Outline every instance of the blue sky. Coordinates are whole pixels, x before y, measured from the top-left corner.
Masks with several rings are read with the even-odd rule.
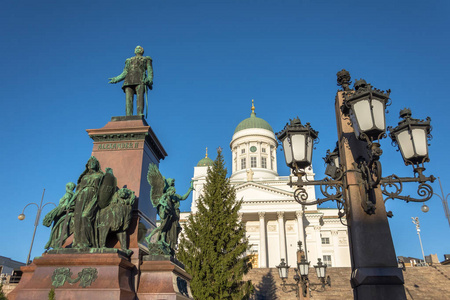
[[[121,73],[125,59],[132,56],[136,45],[144,46],[145,55],[153,57],[154,88],[149,97],[149,123],[169,155],[160,165],[163,175],[177,179],[178,193],[184,193],[193,174],[193,168],[204,155],[205,147],[210,148],[210,157],[215,158],[214,148],[222,147],[230,170],[229,142],[238,123],[250,115],[251,99],[255,99],[256,114],[270,123],[276,132],[280,131],[288,120],[298,115],[303,122],[310,122],[319,133],[320,141],[314,153],[314,168],[318,179],[323,177],[324,168],[322,159],[327,149],[333,147],[337,138],[333,104],[336,91],[336,72],[344,68],[350,71],[353,80],[363,78],[381,90],[391,89],[392,104],[387,115],[387,124],[396,126],[400,109],[410,107],[415,118],[431,117],[433,127],[427,175],[441,176],[445,192],[450,193],[448,114],[450,108],[448,89],[450,57],[450,5],[448,1],[269,1],[244,0],[228,1],[197,1],[153,0],[137,2],[113,1],[16,1],[6,0],[0,11],[0,54],[2,58],[0,78],[2,117],[0,121],[3,139],[0,158],[1,166],[0,181],[4,196],[0,213],[3,229],[0,233],[0,255],[25,262],[31,240],[36,207],[27,207],[25,222],[17,219],[26,203],[41,201],[42,189],[46,189],[44,202],[57,202],[64,193],[64,184],[77,179],[92,151],[92,141],[84,130],[103,127],[112,117],[125,114],[124,95],[119,85],[108,85],[108,79]],[[426,215],[420,211],[421,204],[389,200],[386,207],[395,214],[390,223],[397,255],[421,257],[420,246],[411,217],[419,216],[425,254],[436,253],[442,261],[444,253],[450,253],[450,229],[439,198],[435,197],[428,203],[430,210]],[[405,167],[399,154],[387,139],[382,141],[383,175],[412,176],[412,167]],[[40,225],[31,257],[40,255],[49,235],[49,229]],[[278,169],[280,176],[289,174],[280,151]],[[183,202],[182,211],[190,210],[190,199]],[[409,183],[407,193],[415,193],[415,185]],[[436,182],[432,187],[440,194],[439,186]],[[47,205],[43,215],[52,208]]]

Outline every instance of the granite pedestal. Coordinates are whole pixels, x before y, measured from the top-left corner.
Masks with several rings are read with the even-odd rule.
[[[183,265],[176,260],[168,256],[153,256],[149,255],[144,257],[140,266],[140,277],[137,295],[139,300],[182,300],[193,299],[190,287],[190,282],[192,278],[184,269]]]
[[[125,257],[118,253],[88,253],[56,254],[49,254],[45,253],[42,257],[35,258],[32,264],[21,268],[23,275],[19,285],[8,296],[8,300],[37,300],[48,299],[48,295],[51,288],[54,287],[56,299],[72,300],[87,299],[104,299],[131,300],[135,299],[135,289],[132,279],[135,272],[135,266]],[[55,270],[68,267],[72,274],[69,278],[75,281],[80,272],[84,269],[95,269],[96,277],[89,286],[83,287],[80,281],[70,284],[69,280],[65,280],[64,284],[55,288],[53,284]]]

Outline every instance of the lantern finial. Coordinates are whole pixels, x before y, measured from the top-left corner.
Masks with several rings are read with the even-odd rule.
[[[347,70],[343,69],[337,73],[337,85],[342,87],[344,91],[348,91],[350,90],[349,86],[351,83],[351,78],[350,74]]]
[[[408,108],[404,108],[404,109],[400,111],[399,116],[400,114],[400,118],[407,119],[407,118],[411,118],[412,114],[410,109]]]

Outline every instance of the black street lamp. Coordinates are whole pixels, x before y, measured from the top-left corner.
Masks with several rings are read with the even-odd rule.
[[[327,266],[321,262],[321,258],[318,258],[318,264],[314,266],[317,276],[320,281],[320,284],[311,283],[308,276],[310,263],[306,259],[301,248],[302,243],[298,241],[299,248],[298,252],[301,253],[301,257],[300,261],[297,261],[297,268],[294,268],[295,273],[293,277],[296,283],[294,284],[290,284],[286,283],[288,276],[288,272],[290,267],[286,264],[284,259],[282,257],[280,264],[277,266],[280,278],[282,281],[282,291],[287,293],[295,290],[297,299],[309,299],[311,295],[307,292],[313,290],[321,292],[325,290],[326,285],[331,286],[331,281],[330,276],[326,277],[326,270]],[[288,289],[289,286],[292,289]],[[318,286],[319,288],[315,287]]]
[[[285,152],[286,163],[297,178],[296,182],[290,181],[289,185],[297,187],[294,193],[295,200],[302,205],[314,205],[329,201],[336,201],[340,218],[345,216],[347,221],[352,265],[352,283],[355,299],[379,299],[389,297],[393,299],[406,299],[403,283],[403,275],[397,266],[397,261],[387,218],[392,216],[392,212],[386,213],[384,202],[389,199],[400,199],[409,202],[425,202],[433,196],[433,188],[426,182],[432,182],[436,179],[432,176],[426,177],[424,163],[429,161],[428,154],[428,141],[431,137],[430,117],[425,120],[412,119],[410,109],[403,109],[400,114],[401,120],[396,128],[388,128],[394,144],[398,145],[406,165],[413,165],[414,177],[399,177],[395,174],[382,178],[382,166],[379,159],[383,152],[378,141],[386,136],[385,110],[390,104],[390,90],[385,92],[374,88],[364,80],[357,80],[352,91],[349,87],[351,82],[349,72],[343,70],[338,73],[338,84],[344,89],[338,91],[335,104],[338,133],[337,148],[332,152],[328,151],[325,160],[327,166],[325,174],[329,176],[321,180],[308,180],[305,169],[311,166],[313,145],[318,137],[318,132],[313,130],[308,122],[304,127],[298,118],[291,121],[277,136],[281,143]],[[421,198],[401,195],[405,182],[415,182],[419,183],[417,193]],[[309,201],[305,186],[318,185],[325,198]],[[424,205],[421,210],[428,211],[428,207]],[[324,270],[319,267],[315,270]]]

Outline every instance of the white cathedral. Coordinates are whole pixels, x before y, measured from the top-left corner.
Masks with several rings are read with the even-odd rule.
[[[232,153],[232,172],[230,180],[236,191],[236,199],[243,199],[243,203],[240,213],[240,217],[245,226],[251,249],[249,254],[253,255],[253,268],[274,268],[284,258],[290,266],[296,266],[297,256],[297,242],[301,241],[308,261],[314,266],[319,258],[330,267],[350,267],[350,257],[347,233],[347,228],[340,222],[337,209],[319,208],[315,205],[303,207],[294,200],[294,194],[295,186],[291,188],[287,184],[290,180],[290,176],[279,176],[277,170],[277,158],[276,153],[278,144],[272,127],[264,119],[256,117],[254,104],[250,117],[240,122],[235,129],[230,145]],[[191,213],[197,213],[197,200],[202,192],[206,179],[207,169],[213,162],[206,154],[206,158],[201,159],[194,169],[194,188],[191,209]],[[315,189],[310,185],[307,189],[311,201],[315,199]],[[181,223],[183,224],[190,213],[181,213]],[[313,179],[314,175],[311,168],[307,173],[308,178]]]

